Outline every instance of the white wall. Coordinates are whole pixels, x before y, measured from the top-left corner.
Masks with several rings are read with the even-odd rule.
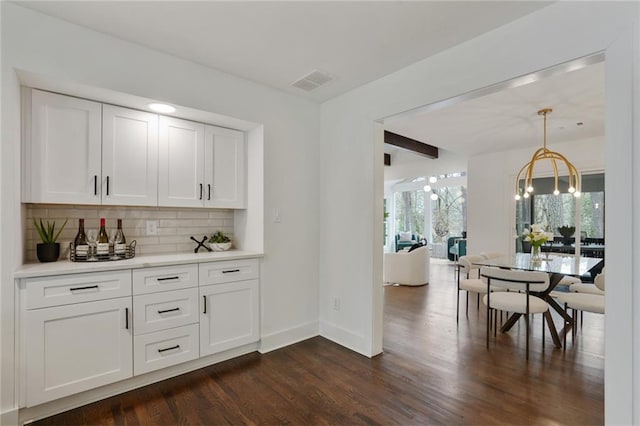
[[[518,171],[531,157],[536,148],[528,148],[471,157],[469,162],[468,199],[468,215],[467,224],[469,253],[479,253],[485,251],[514,252],[515,218],[515,178]],[[555,144],[549,143],[548,148],[564,155],[582,172],[605,170],[605,149],[604,138],[593,138],[591,139]],[[536,176],[551,176],[553,172],[549,160],[536,163],[535,172]],[[566,170],[559,166],[560,175]]]
[[[628,236],[632,217],[640,217],[638,191],[632,192],[631,178],[640,187],[640,177],[632,174],[631,159],[633,134],[633,113],[637,121],[640,108],[640,95],[633,91],[630,75],[638,64],[638,46],[633,45],[640,4],[633,2],[558,2],[509,24],[327,102],[321,107],[321,149],[320,316],[322,333],[366,355],[378,354],[382,348],[381,296],[382,292],[380,266],[382,259],[382,237],[379,225],[382,221],[382,158],[373,141],[380,140],[381,127],[379,120],[397,113],[439,101],[601,51],[606,52],[607,130],[607,152],[606,165],[607,183],[607,263],[616,276],[607,279],[630,284],[608,289],[607,306],[606,377],[606,423],[611,424],[640,424],[640,412],[633,417],[633,401],[640,408],[640,355],[632,352],[634,339],[640,339],[640,317],[636,315],[632,328],[632,299],[640,281],[639,268],[632,272],[632,256],[639,243]],[[341,297],[341,311],[332,310],[331,299]],[[474,206],[469,204],[469,220],[477,226],[478,220],[473,217]],[[497,201],[505,210],[511,201],[510,197]],[[474,177],[469,173],[469,193]],[[619,151],[615,158],[610,154]]]
[[[255,151],[255,137],[264,131],[264,161],[255,167],[264,167],[264,176],[257,179],[250,170],[251,190],[260,192],[260,197],[249,202],[260,204],[262,195],[260,186],[264,185],[264,205],[255,205],[257,211],[264,209],[264,231],[257,223],[262,217],[256,218],[251,214],[238,214],[235,221],[244,225],[242,233],[264,232],[264,257],[262,265],[262,351],[318,334],[318,247],[316,242],[318,238],[319,108],[316,104],[208,68],[52,18],[7,2],[1,2],[2,34],[2,140],[0,158],[2,190],[0,197],[1,224],[0,295],[2,322],[2,373],[0,401],[2,414],[16,408],[13,373],[14,369],[14,286],[11,272],[21,263],[20,154],[20,102],[17,69],[39,74],[48,78],[150,98],[263,124],[250,133],[250,150]],[[270,214],[276,208],[281,210],[281,223],[273,224]],[[262,236],[252,240],[251,248],[261,249]]]

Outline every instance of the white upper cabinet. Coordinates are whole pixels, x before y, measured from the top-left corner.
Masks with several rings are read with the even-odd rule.
[[[209,207],[230,208],[246,208],[245,197],[246,173],[245,169],[246,157],[246,150],[243,132],[212,126],[206,126],[205,131],[205,179],[206,185],[205,206]]]
[[[94,102],[32,89],[31,96],[25,96],[24,112],[30,119],[25,120],[25,131],[24,155],[23,202],[100,204],[101,200],[101,116],[102,104]]]
[[[159,176],[158,181],[159,189],[158,205],[163,206],[188,207],[202,207],[204,195],[204,124],[168,117],[161,116],[159,123]]]
[[[157,206],[158,186],[157,182],[158,152],[158,115],[109,105],[103,105],[102,151],[102,203],[113,205],[126,205]]]
[[[23,154],[22,202],[31,203],[95,204],[133,206],[198,207],[219,208],[246,208],[246,144],[243,132],[96,102],[25,87],[23,99]]]
[[[159,206],[189,207],[245,208],[246,162],[246,151],[244,137],[242,132],[169,117],[160,116],[159,130]]]

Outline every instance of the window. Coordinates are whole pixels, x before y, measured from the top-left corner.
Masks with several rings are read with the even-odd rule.
[[[582,175],[582,194],[578,199],[571,194],[563,193],[556,196],[552,194],[554,186],[553,178],[541,178],[535,179],[533,184],[535,191],[528,199],[523,198],[516,203],[516,230],[519,236],[532,223],[541,224],[547,230],[554,233],[558,241],[562,238],[557,227],[566,226],[576,226],[576,209],[580,210],[580,238],[583,243],[603,243],[605,235],[604,224],[604,209],[605,205],[604,182],[604,174]],[[518,251],[522,248],[517,246]]]

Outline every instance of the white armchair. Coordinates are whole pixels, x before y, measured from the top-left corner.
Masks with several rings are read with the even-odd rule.
[[[425,246],[409,252],[385,253],[383,269],[384,282],[399,284],[404,285],[416,286],[428,284],[429,280],[430,260],[429,248]]]

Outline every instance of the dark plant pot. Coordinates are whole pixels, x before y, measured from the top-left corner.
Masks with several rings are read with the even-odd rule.
[[[567,245],[567,246],[572,244],[572,238],[570,237],[563,237],[563,245]]]
[[[37,257],[40,262],[50,262],[57,261],[59,257],[60,253],[60,243],[38,243],[36,249],[37,247]]]

